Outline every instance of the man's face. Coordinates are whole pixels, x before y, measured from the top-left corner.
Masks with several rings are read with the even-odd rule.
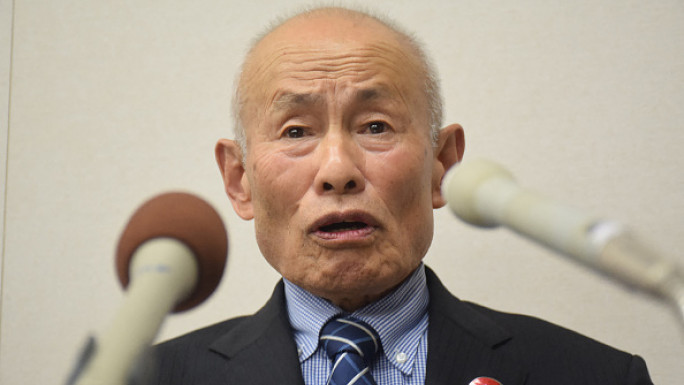
[[[431,242],[433,231],[433,207],[440,205],[439,184],[443,171],[434,154],[429,132],[427,106],[423,90],[424,76],[413,56],[406,53],[392,33],[376,24],[326,17],[290,21],[263,40],[250,57],[241,82],[244,92],[243,122],[246,128],[247,150],[242,185],[248,197],[238,211],[244,218],[254,218],[258,245],[269,263],[286,278],[304,288],[345,308],[352,309],[378,298],[396,286],[418,266]]]

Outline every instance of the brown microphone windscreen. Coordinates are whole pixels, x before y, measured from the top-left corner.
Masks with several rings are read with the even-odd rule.
[[[129,283],[129,264],[137,248],[148,240],[162,237],[178,239],[191,249],[195,256],[198,266],[198,274],[197,285],[192,293],[172,310],[178,312],[192,308],[202,302],[213,292],[220,282],[226,262],[228,242],[226,229],[218,213],[206,202],[200,198],[191,194],[179,192],[172,192],[159,195],[147,201],[133,214],[120,238],[116,254],[116,268],[119,279],[124,289]]]

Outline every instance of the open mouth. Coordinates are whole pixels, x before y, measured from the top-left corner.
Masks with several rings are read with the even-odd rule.
[[[317,237],[324,240],[331,240],[348,241],[359,240],[367,238],[370,234],[374,232],[377,227],[376,221],[371,216],[364,213],[338,213],[325,216],[318,220],[312,227],[312,233]]]
[[[351,222],[342,221],[344,222],[339,222],[333,223],[319,227],[318,231],[326,232],[329,233],[340,232],[358,230],[368,227],[367,223],[355,221]]]

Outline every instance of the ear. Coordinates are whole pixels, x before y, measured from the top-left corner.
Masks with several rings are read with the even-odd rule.
[[[439,208],[444,206],[446,202],[441,193],[441,184],[446,171],[454,165],[462,160],[465,148],[464,129],[458,124],[452,124],[440,130],[435,155],[432,184],[433,208]]]
[[[242,161],[242,152],[239,146],[234,140],[222,139],[217,142],[215,149],[215,156],[222,175],[225,191],[229,198],[235,211],[242,219],[249,220],[253,218],[253,209],[250,185]]]

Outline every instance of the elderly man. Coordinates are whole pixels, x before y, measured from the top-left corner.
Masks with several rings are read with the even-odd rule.
[[[455,299],[422,262],[433,236],[433,209],[445,205],[439,186],[446,170],[462,158],[465,136],[459,124],[441,128],[441,102],[434,72],[418,43],[395,27],[363,13],[337,8],[321,8],[292,17],[259,39],[246,58],[236,94],[237,141],[220,140],[215,149],[226,192],[240,218],[254,220],[257,242],[265,258],[283,277],[269,302],[253,316],[232,319],[159,345],[158,384],[651,384],[643,360],[563,329],[529,317],[501,313]]]

